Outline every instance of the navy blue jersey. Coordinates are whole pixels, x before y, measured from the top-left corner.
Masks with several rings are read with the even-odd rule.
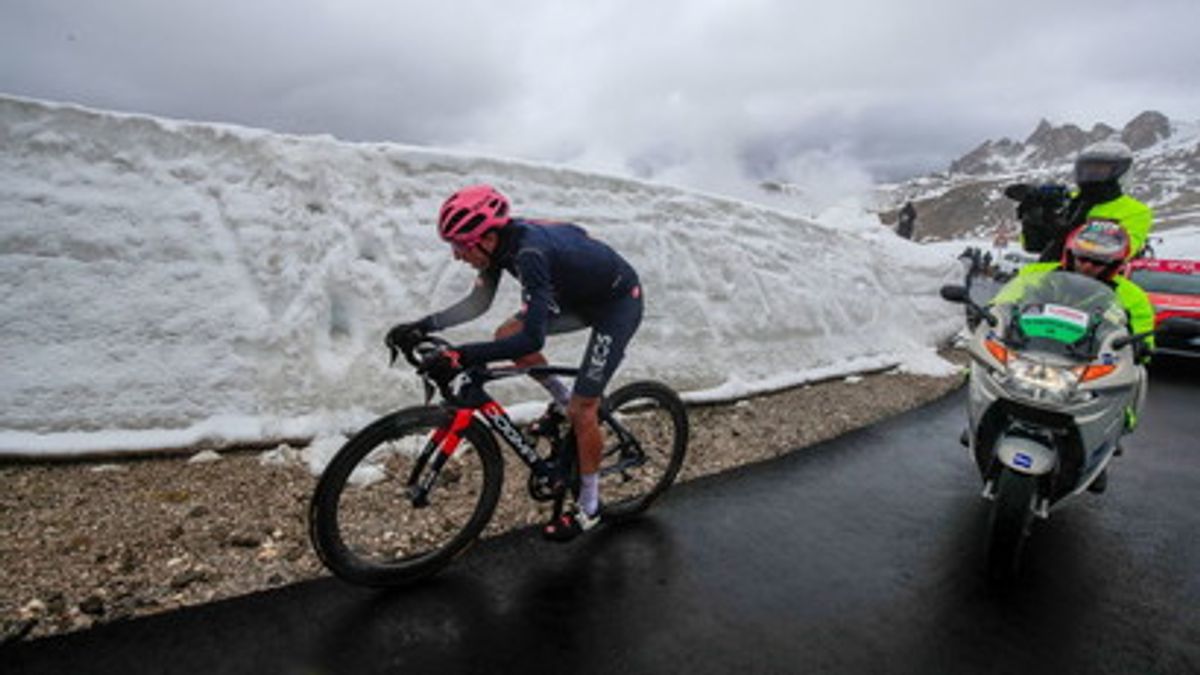
[[[544,344],[549,319],[562,315],[577,316],[588,326],[601,317],[595,315],[613,301],[633,292],[639,281],[633,267],[609,246],[588,236],[583,229],[573,224],[535,222],[515,219],[501,231],[501,240],[494,254],[491,267],[480,274],[470,295],[450,308],[425,318],[426,328],[438,330],[464,323],[481,315],[492,305],[502,271],[507,271],[520,281],[522,288],[522,331],[501,340],[463,345],[459,348],[464,365],[517,358],[540,350]]]

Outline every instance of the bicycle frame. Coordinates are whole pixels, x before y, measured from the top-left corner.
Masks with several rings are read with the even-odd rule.
[[[578,375],[579,369],[557,366],[534,366],[530,367],[470,368],[461,375],[462,383],[455,392],[444,386],[441,390],[447,408],[453,409],[453,414],[447,423],[434,430],[415,464],[408,481],[408,494],[416,506],[428,504],[428,495],[446,461],[453,456],[462,440],[462,435],[473,419],[478,418],[497,436],[502,439],[531,471],[531,480],[545,486],[565,478],[560,467],[551,465],[546,458],[541,457],[534,446],[512,421],[506,409],[486,392],[484,385],[491,381],[525,375],[534,377],[556,375],[573,377]],[[623,446],[632,441],[636,447],[636,440],[610,413],[605,406],[601,406],[600,417],[617,432]],[[430,471],[420,478],[431,458],[433,462]],[[573,452],[567,452],[567,462],[574,462]]]
[[[428,495],[446,461],[454,454],[462,440],[462,434],[474,418],[479,418],[497,436],[503,440],[530,470],[535,480],[548,483],[559,477],[554,467],[538,454],[534,446],[512,421],[506,409],[485,391],[484,386],[489,381],[524,375],[536,376],[551,375],[576,376],[579,369],[555,366],[535,366],[526,368],[508,367],[492,369],[482,368],[470,368],[461,375],[462,383],[456,392],[445,388],[441,389],[446,406],[454,411],[447,423],[433,431],[409,476],[408,489],[409,496],[416,505],[428,504]],[[431,471],[420,477],[432,457]]]

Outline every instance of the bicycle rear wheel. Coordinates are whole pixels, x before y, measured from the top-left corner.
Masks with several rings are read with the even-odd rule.
[[[441,453],[430,439],[436,429],[445,427],[453,412],[439,408],[414,408],[381,418],[348,441],[334,456],[320,478],[309,507],[310,538],[319,557],[328,569],[347,582],[374,587],[404,584],[436,572],[474,541],[483,530],[497,505],[503,476],[503,464],[493,437],[478,421],[471,420],[453,454],[439,467]]]
[[[600,491],[605,521],[619,522],[640,514],[674,482],[684,461],[689,433],[686,408],[675,392],[661,383],[645,381],[625,385],[606,398],[605,406],[609,414],[602,414],[601,429],[605,440],[600,470]]]

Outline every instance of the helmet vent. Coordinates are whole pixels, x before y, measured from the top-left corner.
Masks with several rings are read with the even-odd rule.
[[[461,235],[465,235],[471,233],[483,223],[487,218],[482,214],[476,214],[467,221],[466,224],[457,230],[456,234]]]
[[[467,209],[459,209],[450,216],[450,217],[446,222],[444,227],[447,231],[452,229],[467,215],[468,211]]]

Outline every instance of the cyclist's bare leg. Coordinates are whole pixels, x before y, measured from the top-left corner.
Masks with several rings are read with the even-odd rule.
[[[557,403],[565,408],[569,395],[569,390],[561,380],[553,375],[533,378],[546,389]],[[497,340],[505,338],[520,332],[524,324],[516,318],[509,318],[497,328],[494,335]],[[540,351],[515,358],[513,362],[517,367],[526,367],[547,365],[548,361]]]
[[[598,421],[600,398],[573,395],[567,408],[567,414],[576,437],[579,461],[581,484],[580,503],[589,515],[594,515],[598,506],[598,473],[602,457],[603,443]]]

